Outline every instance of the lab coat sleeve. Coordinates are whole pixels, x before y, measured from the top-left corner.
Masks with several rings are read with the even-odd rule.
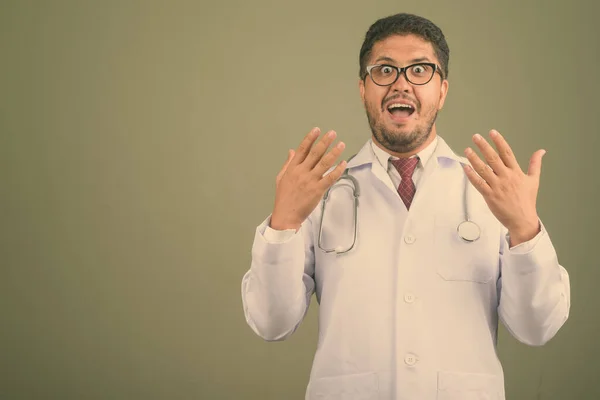
[[[271,227],[267,225],[264,231],[263,235],[266,241],[270,243],[283,243],[291,239],[296,232],[295,229],[289,229],[280,231],[272,229]]]
[[[244,315],[247,323],[256,334],[268,341],[279,341],[287,339],[298,327],[307,313],[315,286],[314,279],[314,259],[310,236],[310,219],[304,222],[298,232],[274,231],[269,227],[270,216],[257,227],[252,248],[251,266],[242,279],[241,291]]]
[[[501,275],[498,281],[499,301],[499,317],[509,332],[520,342],[533,346],[539,346],[543,345],[553,338],[568,318],[570,309],[570,285],[569,276],[565,268],[559,264],[558,258],[548,233],[540,220],[541,231],[531,240],[509,249],[509,238],[506,229],[502,230],[500,249],[500,259]]]

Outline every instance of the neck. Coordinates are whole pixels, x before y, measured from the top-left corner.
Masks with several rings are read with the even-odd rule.
[[[372,135],[372,139],[376,146],[377,146],[384,151],[389,154],[396,157],[401,158],[408,158],[413,156],[417,154],[427,147],[428,145],[432,143],[436,136],[435,126],[432,126],[431,132],[426,141],[412,151],[403,153],[397,152],[392,151],[385,147],[376,139],[374,135]]]

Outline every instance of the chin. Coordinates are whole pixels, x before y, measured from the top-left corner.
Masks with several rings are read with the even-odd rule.
[[[410,135],[415,131],[414,127],[410,126],[407,124],[403,124],[401,125],[395,124],[386,129],[388,132],[396,136],[406,136]]]

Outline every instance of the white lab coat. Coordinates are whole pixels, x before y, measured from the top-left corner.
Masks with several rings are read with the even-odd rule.
[[[324,253],[317,247],[320,204],[297,232],[279,244],[264,237],[271,216],[256,228],[250,269],[242,279],[242,303],[247,322],[254,332],[267,341],[284,340],[294,332],[305,316],[314,292],[320,305],[318,342],[305,399],[382,400],[505,400],[503,370],[496,353],[497,329],[499,318],[515,338],[528,345],[539,346],[551,339],[568,318],[570,306],[570,287],[568,273],[560,264],[545,227],[533,240],[509,250],[506,230],[492,214],[478,191],[469,183],[469,215],[481,227],[481,239],[467,244],[457,236],[457,226],[464,218],[464,172],[460,163],[468,163],[467,159],[454,154],[442,138],[438,136],[438,145],[425,169],[409,212],[402,202],[388,175],[367,143],[348,164],[349,172],[359,181],[358,235],[354,248],[346,254]],[[332,191],[323,223],[323,247],[351,244],[353,228],[351,192],[344,187]]]

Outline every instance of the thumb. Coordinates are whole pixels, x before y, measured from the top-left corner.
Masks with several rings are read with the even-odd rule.
[[[288,152],[288,157],[282,168],[282,173],[286,173],[285,172],[289,166],[295,154],[295,151],[292,149],[291,148]]]
[[[291,162],[295,154],[295,150],[291,149],[289,150],[288,151],[288,157],[285,162],[282,168],[278,174],[276,180],[277,185],[285,173]]]
[[[546,154],[546,150],[539,150],[533,154],[529,162],[528,175],[534,177],[539,177],[541,173],[542,159],[545,154]]]

